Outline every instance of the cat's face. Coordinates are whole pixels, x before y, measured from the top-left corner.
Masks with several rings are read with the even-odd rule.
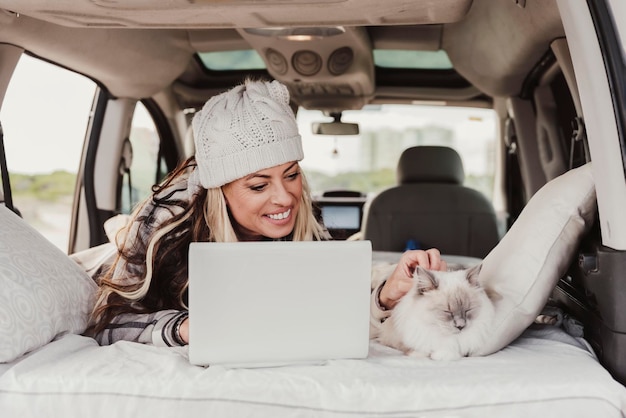
[[[443,292],[438,292],[434,299],[435,307],[435,311],[442,326],[448,329],[453,333],[457,333],[462,331],[471,324],[473,317],[480,310],[479,302],[475,296],[474,293],[465,288],[460,287],[455,290],[454,294],[445,296]]]
[[[453,334],[459,333],[471,326],[473,320],[479,313],[484,301],[484,293],[478,283],[477,278],[480,266],[471,269],[447,272],[431,271],[420,268],[416,269],[414,277],[417,282],[416,291],[419,296],[420,302],[429,304],[428,310],[433,313],[432,321],[438,326]]]

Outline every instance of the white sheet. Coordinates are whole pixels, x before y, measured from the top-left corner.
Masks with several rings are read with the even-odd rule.
[[[6,371],[12,367],[12,364],[0,363],[0,376]]]
[[[257,369],[226,369],[222,367],[201,368],[189,365],[183,348],[160,348],[125,342],[102,348],[87,337],[68,335],[17,361],[0,376],[0,409],[3,418],[33,416],[86,417],[243,417],[248,416],[297,417],[408,417],[530,417],[622,417],[626,412],[626,388],[612,379],[582,342],[553,327],[544,327],[537,330],[529,330],[509,347],[491,356],[446,363],[408,357],[372,341],[368,359],[332,361],[324,365]]]

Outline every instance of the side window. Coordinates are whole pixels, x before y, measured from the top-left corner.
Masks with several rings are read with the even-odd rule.
[[[131,165],[122,176],[121,193],[121,211],[126,214],[131,213],[135,206],[149,196],[153,185],[161,181],[163,176],[167,171],[165,162],[160,153],[160,138],[155,123],[147,109],[142,103],[138,102],[134,112],[129,140],[130,144],[126,144],[126,154],[132,153]]]
[[[96,84],[86,77],[24,54],[21,58],[11,78],[0,112],[0,118],[4,132],[4,140],[14,206],[20,211],[23,218],[63,251],[67,251],[68,246],[74,189]]]

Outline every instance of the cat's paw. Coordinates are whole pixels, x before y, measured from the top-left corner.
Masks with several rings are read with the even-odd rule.
[[[453,351],[441,350],[437,350],[432,352],[431,352],[429,356],[432,360],[443,361],[453,361],[458,360],[463,357],[460,353]]]

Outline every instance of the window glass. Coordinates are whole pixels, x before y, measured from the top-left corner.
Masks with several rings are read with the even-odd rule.
[[[311,125],[315,122],[331,122],[332,118],[324,116],[321,112],[300,108],[297,115],[299,129],[302,135],[305,158],[301,163],[313,192],[317,197],[327,190],[338,189],[354,190],[371,194],[396,185],[396,167],[401,153],[406,148],[419,145],[440,145],[452,147],[458,151],[463,161],[465,173],[465,185],[479,190],[489,198],[493,198],[495,163],[495,141],[497,130],[497,117],[492,109],[465,108],[442,106],[403,105],[369,105],[358,111],[344,111],[341,121],[359,123],[360,135],[335,136],[331,135],[313,135]]]
[[[62,250],[66,252],[68,248],[73,195],[84,140],[96,87],[95,83],[83,76],[27,55],[23,54],[12,76],[0,113],[3,131],[14,206],[21,212],[23,218]]]
[[[255,50],[239,50],[235,51],[201,52],[198,55],[202,63],[207,69],[220,71],[225,70],[244,70],[265,69],[266,67],[264,61]]]
[[[161,173],[164,173],[165,161],[159,157],[160,138],[153,119],[143,104],[138,102],[135,109],[131,126],[130,141],[132,149],[132,163],[129,172],[122,177],[121,206],[122,213],[131,213],[135,206],[149,196],[153,185],[160,181]]]
[[[453,68],[452,64],[449,59],[446,52],[442,50],[432,51],[396,50],[387,50],[375,49],[373,53],[375,65],[382,67],[395,68],[425,69],[442,70],[448,70]]]

